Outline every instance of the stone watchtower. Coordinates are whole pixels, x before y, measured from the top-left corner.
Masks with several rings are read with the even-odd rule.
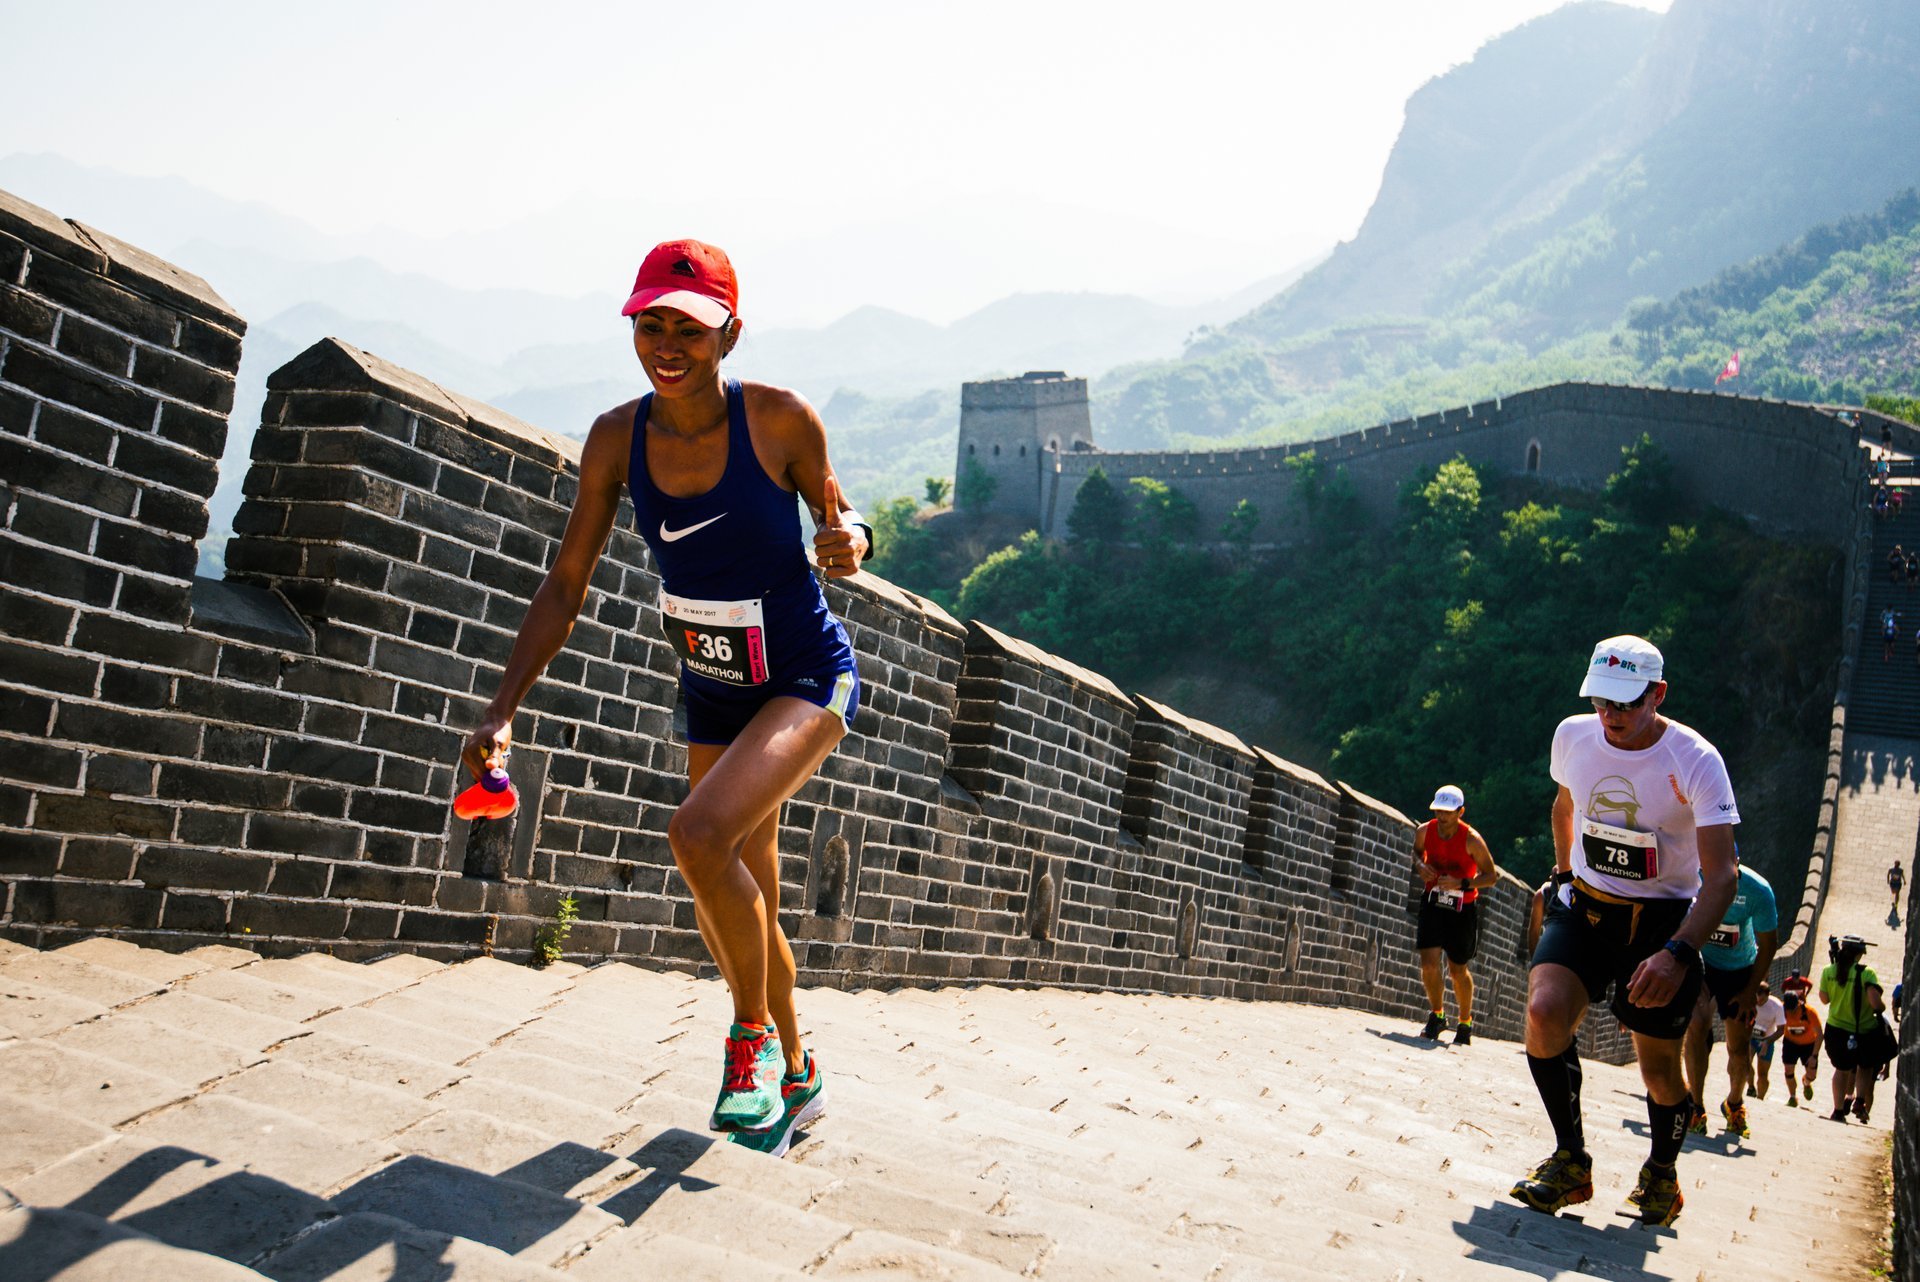
[[[955,478],[955,506],[963,510],[1005,512],[1039,525],[1055,468],[1049,453],[1084,451],[1094,449],[1086,381],[1058,371],[1029,371],[1018,377],[963,383]],[[970,464],[997,482],[990,502],[968,502]]]

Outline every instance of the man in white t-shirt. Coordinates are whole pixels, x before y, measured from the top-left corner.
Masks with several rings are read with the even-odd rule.
[[[1610,1009],[1631,1035],[1647,1092],[1651,1152],[1630,1199],[1646,1223],[1670,1225],[1683,1204],[1674,1167],[1693,1107],[1682,1075],[1682,1040],[1703,981],[1699,952],[1732,900],[1737,880],[1733,834],[1739,815],[1725,765],[1716,749],[1698,733],[1659,714],[1668,690],[1661,652],[1640,636],[1617,636],[1596,645],[1580,690],[1595,712],[1564,720],[1554,734],[1550,770],[1559,788],[1551,811],[1558,887],[1547,903],[1543,928],[1530,968],[1526,1034],[1528,1065],[1556,1134],[1556,1152],[1510,1191],[1530,1208],[1549,1213],[1592,1197],[1591,1161],[1585,1147],[1579,1097],[1581,1075],[1574,1038],[1590,1004],[1613,992]]]

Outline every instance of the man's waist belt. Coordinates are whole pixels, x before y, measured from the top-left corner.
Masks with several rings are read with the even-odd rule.
[[[1587,913],[1591,924],[1598,926],[1604,922],[1617,927],[1624,923],[1626,937],[1630,938],[1638,933],[1641,912],[1649,901],[1619,896],[1596,888],[1576,878],[1570,885],[1575,909]]]

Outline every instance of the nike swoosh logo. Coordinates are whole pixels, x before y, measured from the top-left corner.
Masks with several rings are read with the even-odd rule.
[[[723,518],[728,513],[722,513],[714,517],[679,530],[670,531],[663,520],[660,529],[660,537],[663,542],[671,543],[698,531]]]

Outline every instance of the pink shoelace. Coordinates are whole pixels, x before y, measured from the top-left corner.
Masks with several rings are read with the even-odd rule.
[[[755,1071],[760,1043],[764,1041],[764,1037],[757,1039],[726,1039],[726,1061],[723,1079],[723,1089],[729,1091],[753,1090],[757,1085]]]

